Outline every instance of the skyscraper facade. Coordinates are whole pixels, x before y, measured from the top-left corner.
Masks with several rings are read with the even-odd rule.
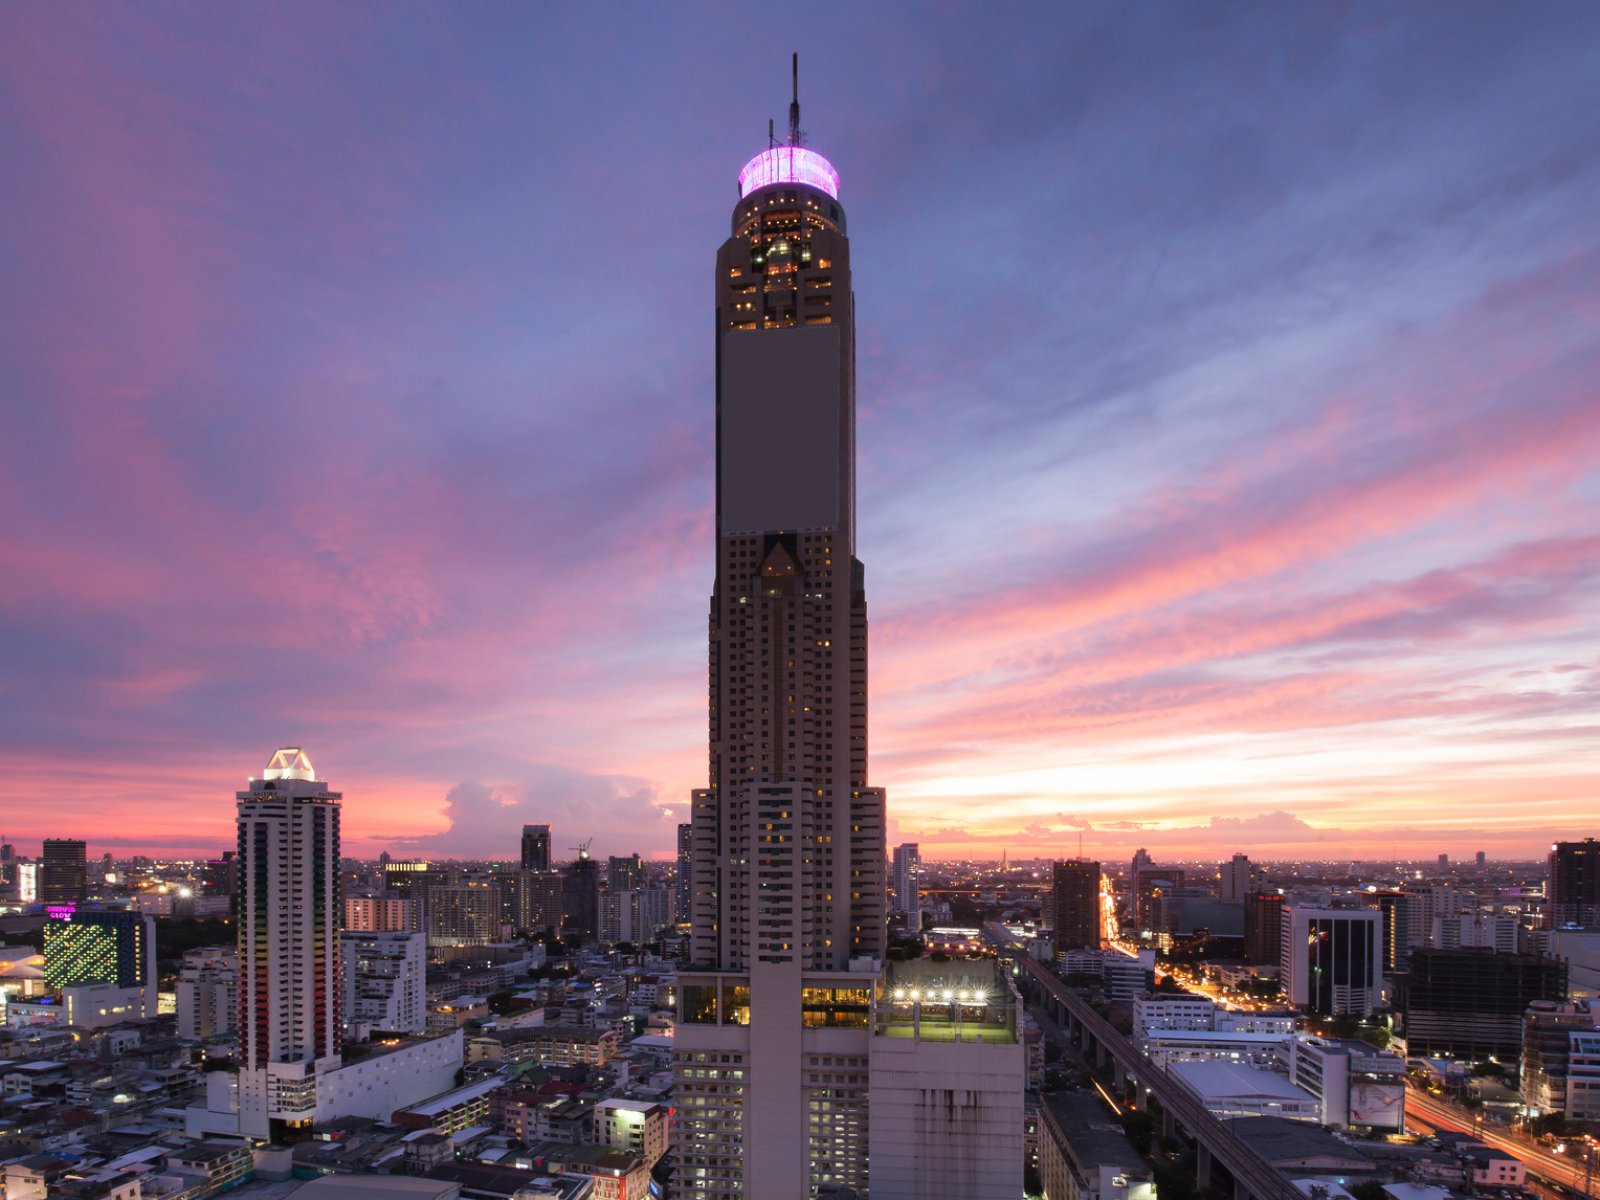
[[[1600,927],[1600,842],[1592,837],[1580,842],[1560,842],[1553,845],[1549,856],[1548,905],[1551,926],[1555,928],[1571,925],[1582,927]]]
[[[692,796],[693,866],[691,962],[714,976],[680,978],[695,1023],[677,1050],[681,1083],[699,1093],[707,1047],[716,1044],[716,1089],[688,1101],[682,1150],[685,1169],[702,1196],[802,1196],[828,1183],[865,1189],[866,1039],[829,1038],[866,1025],[871,975],[849,975],[851,960],[881,960],[886,937],[884,795],[867,781],[867,631],[864,570],[855,553],[854,328],[850,256],[837,174],[825,157],[800,145],[796,106],[789,142],[755,155],[741,172],[731,231],[716,257],[716,576],[709,608],[709,786]],[[830,1088],[807,1089],[826,1060]],[[826,1091],[826,1113],[810,1102]]]
[[[1285,995],[1295,1005],[1323,1015],[1366,1016],[1378,1006],[1381,990],[1381,913],[1372,909],[1329,909],[1291,905],[1282,911],[1280,954],[1280,978]]]
[[[642,859],[638,853],[628,856],[612,856],[608,858],[606,878],[608,892],[639,891],[644,885],[644,871]]]
[[[566,867],[563,887],[564,931],[580,938],[593,938],[598,934],[599,916],[599,864],[593,859],[586,846],[579,849],[579,857]]]
[[[87,895],[86,842],[75,839],[45,839],[38,877],[38,900],[47,905],[75,904],[83,902]]]
[[[868,784],[865,572],[856,554],[854,318],[850,255],[837,173],[825,158],[801,144],[797,99],[790,107],[790,139],[758,154],[741,170],[731,235],[718,251],[715,270],[716,572],[708,620],[708,787],[692,794],[690,967],[680,972],[675,1055],[679,1194],[703,1200],[794,1200],[853,1190],[879,1197],[967,1195],[1016,1193],[1021,1187],[1021,1105],[1025,1064],[1015,1032],[1013,992],[990,964],[897,964],[904,982],[883,973],[887,908],[884,793]]]
[[[1055,955],[1060,958],[1070,951],[1086,949],[1099,950],[1101,946],[1100,904],[1101,890],[1101,863],[1083,860],[1055,862],[1052,877],[1052,910]]]
[[[238,937],[240,981],[238,1106],[240,1131],[252,1136],[268,1136],[312,1122],[317,1108],[316,1076],[339,1065],[342,1032],[339,939],[343,910],[339,870],[341,796],[317,779],[308,755],[298,746],[275,751],[262,776],[237,794],[238,860],[242,863]]]
[[[920,849],[917,843],[905,843],[895,848],[893,856],[892,879],[893,909],[905,919],[905,930],[909,933],[920,932]]]
[[[690,900],[692,895],[693,827],[691,823],[685,822],[677,825],[677,849],[674,887],[675,893],[675,918],[679,921],[689,920],[691,907]]]
[[[524,824],[521,838],[521,869],[527,871],[548,871],[551,867],[551,827],[547,824]]]

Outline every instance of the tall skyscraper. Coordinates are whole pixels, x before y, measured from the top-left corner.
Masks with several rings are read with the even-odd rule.
[[[910,933],[920,932],[920,854],[919,845],[915,843],[905,843],[895,848],[893,855],[892,880],[893,910],[905,918],[905,930]]]
[[[547,871],[551,869],[551,827],[547,824],[524,824],[521,838],[521,869],[527,871]]]
[[[1083,860],[1055,862],[1052,875],[1052,909],[1055,954],[1058,958],[1070,951],[1101,948],[1100,902],[1101,890],[1101,863]]]
[[[1584,927],[1600,927],[1600,843],[1593,838],[1587,838],[1581,842],[1559,842],[1554,844],[1549,857],[1548,904],[1551,927],[1558,928],[1569,925]]]
[[[38,901],[47,905],[75,904],[84,902],[87,894],[86,842],[74,839],[45,839],[38,877]]]
[[[675,920],[687,921],[690,916],[692,890],[693,828],[692,823],[684,822],[677,825],[677,850],[675,884]]]
[[[339,873],[341,796],[317,779],[310,759],[299,746],[277,749],[262,775],[237,794],[238,859],[242,863],[238,936],[240,983],[238,1106],[240,1131],[251,1136],[272,1136],[315,1120],[318,1075],[339,1065],[342,1032],[339,939],[343,910]]]
[[[1025,1068],[1015,1029],[1014,993],[990,964],[904,963],[882,973],[886,926],[884,793],[868,785],[866,604],[863,568],[856,555],[854,318],[850,255],[837,173],[825,158],[801,144],[798,99],[790,107],[790,139],[751,158],[741,172],[731,234],[715,259],[716,577],[709,608],[709,787],[692,795],[691,966],[680,972],[675,1056],[680,1194],[702,1200],[807,1200],[823,1189],[895,1198],[1017,1194],[1021,1187],[1021,1105]]]
[[[239,890],[237,1071],[208,1071],[204,1101],[185,1110],[185,1127],[190,1136],[225,1135],[290,1143],[318,1121],[353,1116],[387,1120],[393,1111],[449,1088],[463,1062],[462,1032],[411,1041],[343,1062],[343,995],[348,985],[354,1000],[370,998],[375,1006],[356,1017],[409,1028],[414,1026],[420,980],[420,935],[397,932],[364,932],[350,935],[366,956],[347,977],[341,969],[340,795],[318,779],[303,748],[287,747],[274,752],[263,775],[237,794]]]
[[[886,937],[884,793],[867,784],[867,622],[863,567],[855,555],[855,466],[854,327],[850,256],[836,170],[821,155],[793,142],[758,154],[741,170],[731,233],[716,258],[716,578],[709,611],[709,787],[693,796],[695,857],[691,962],[767,978],[766,996],[789,992],[803,970],[844,970],[852,956],[881,957]]]

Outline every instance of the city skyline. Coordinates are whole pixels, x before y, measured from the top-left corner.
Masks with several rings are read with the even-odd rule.
[[[1536,21],[1509,10],[1256,12],[1221,21],[1083,9],[982,24],[836,12],[854,35],[819,45],[761,13],[739,29],[642,13],[624,36],[570,14],[421,12],[403,26],[366,7],[319,13],[29,10],[0,51],[0,150],[23,168],[0,213],[31,236],[1,247],[0,362],[28,404],[7,407],[0,457],[7,591],[0,599],[5,833],[13,843],[86,836],[91,852],[211,854],[232,844],[233,797],[268,746],[303,743],[345,795],[344,840],[355,855],[516,858],[521,825],[552,825],[553,857],[593,835],[597,854],[669,855],[704,772],[705,547],[713,541],[704,247],[723,238],[736,165],[765,144],[751,112],[783,116],[789,43],[798,40],[808,131],[843,175],[858,230],[861,557],[873,567],[872,781],[889,793],[887,843],[918,842],[927,861],[1031,852],[1174,856],[1540,858],[1552,841],[1584,837],[1594,799],[1600,418],[1593,280],[1600,248],[1587,208],[1600,168],[1583,114],[1600,99],[1579,31],[1600,32],[1594,11],[1559,5]]]

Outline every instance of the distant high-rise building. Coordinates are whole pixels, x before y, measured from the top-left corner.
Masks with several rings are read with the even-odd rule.
[[[392,894],[403,897],[409,895],[414,886],[427,883],[433,873],[433,864],[425,860],[390,860],[383,867],[385,889]]]
[[[1589,928],[1600,927],[1600,843],[1593,838],[1587,838],[1580,842],[1559,842],[1554,844],[1549,857],[1548,908],[1552,927],[1575,926]]]
[[[1185,870],[1149,864],[1141,868],[1134,877],[1133,884],[1134,911],[1137,928],[1142,932],[1170,932],[1169,909],[1167,902],[1175,890],[1183,886],[1185,878]]]
[[[1374,893],[1380,915],[1381,931],[1380,961],[1385,974],[1391,975],[1406,968],[1412,943],[1410,916],[1410,909],[1414,897],[1400,889]]]
[[[630,856],[609,856],[607,863],[607,891],[636,891],[644,886],[644,869],[641,857],[636,853]]]
[[[675,914],[677,920],[684,921],[689,918],[692,893],[692,869],[693,827],[691,823],[685,822],[677,825],[677,850],[675,884]]]
[[[242,865],[238,941],[240,981],[238,1104],[240,1131],[250,1136],[272,1136],[315,1119],[317,1076],[339,1065],[343,1030],[338,941],[343,915],[339,870],[341,796],[319,780],[303,748],[277,749],[261,776],[237,794],[238,857]]]
[[[87,897],[86,842],[74,839],[44,839],[38,878],[38,901],[47,905],[81,904]]]
[[[1101,948],[1100,900],[1101,896],[1101,866],[1099,862],[1080,859],[1055,863],[1052,872],[1051,914],[1054,931],[1054,949],[1056,957],[1060,958],[1072,951]]]
[[[238,956],[236,946],[208,946],[185,951],[175,989],[175,1002],[178,1036],[185,1039],[200,1040],[227,1035],[236,1029],[238,1012]]]
[[[1449,857],[1447,853],[1440,853],[1438,856],[1438,869],[1443,872],[1449,868]]]
[[[586,848],[580,848],[578,859],[567,866],[563,893],[565,916],[563,932],[583,938],[595,938],[598,934],[599,869]]]
[[[345,901],[345,913],[344,926],[346,930],[369,932],[409,932],[418,930],[414,915],[415,901],[408,897],[347,897]]]
[[[1129,878],[1131,883],[1135,883],[1142,871],[1154,865],[1154,861],[1145,848],[1141,847],[1136,850],[1131,861]]]
[[[43,936],[45,982],[54,989],[103,984],[124,994],[115,1002],[134,1018],[156,1016],[157,984],[155,969],[155,923],[152,917],[136,912],[88,909],[62,905],[44,925]]]
[[[547,824],[524,824],[521,839],[521,869],[527,871],[547,871],[551,869],[551,827]]]
[[[893,853],[892,878],[893,911],[898,913],[905,919],[905,928],[908,933],[920,932],[920,921],[921,871],[919,846],[915,843],[906,843],[896,847]]]
[[[598,936],[600,941],[607,944],[630,943],[637,946],[652,942],[660,930],[670,922],[672,893],[664,887],[648,887],[637,890],[608,891],[598,899]]]
[[[348,930],[341,935],[343,1004],[347,1028],[358,1035],[423,1033],[428,1025],[425,989],[426,939],[422,934],[405,931],[366,931]]]
[[[1236,853],[1228,864],[1224,865],[1221,874],[1220,899],[1225,902],[1234,903],[1243,902],[1246,896],[1259,891],[1258,872],[1246,854]]]
[[[1286,902],[1281,894],[1266,892],[1252,892],[1244,898],[1244,922],[1245,962],[1255,965],[1279,964],[1281,957],[1283,912]]]
[[[287,746],[274,752],[262,776],[237,794],[238,857],[241,864],[238,943],[239,969],[236,1071],[209,1071],[204,1101],[185,1110],[185,1128],[191,1137],[213,1134],[284,1142],[305,1135],[316,1122],[354,1116],[387,1120],[394,1111],[450,1088],[464,1060],[461,1031],[386,1048],[346,1064],[343,1059],[345,978],[341,953],[340,795],[319,780],[304,749]],[[405,933],[356,934],[359,939],[404,939]]]
[[[202,870],[201,883],[201,893],[206,897],[227,899],[232,902],[237,895],[239,862],[235,851],[225,851],[218,859],[208,860]]]
[[[520,933],[559,933],[565,915],[565,876],[560,870],[551,869],[539,871],[520,871],[516,882],[517,896],[515,926]]]
[[[1481,869],[1486,866],[1487,858],[1485,851],[1480,850],[1476,852],[1476,866]]]
[[[1329,909],[1296,905],[1283,909],[1280,955],[1280,982],[1291,1004],[1319,1014],[1365,1016],[1377,1008],[1381,992],[1381,936],[1379,911],[1368,909]]]
[[[452,884],[430,884],[427,889],[427,944],[431,947],[461,947],[490,944],[501,940],[506,932],[503,921],[503,900],[500,882],[476,877]]]
[[[856,546],[854,313],[850,255],[836,173],[825,158],[801,145],[795,101],[789,141],[759,153],[741,172],[738,203],[716,263],[716,577],[709,607],[709,787],[693,793],[691,965],[678,973],[676,1177],[683,1195],[699,1200],[808,1200],[824,1192],[920,1198],[1016,1195],[1022,1189],[1021,1108],[1026,1063],[1015,1035],[1014,993],[992,963],[897,963],[882,973],[887,934],[885,798],[868,780],[866,588]]]

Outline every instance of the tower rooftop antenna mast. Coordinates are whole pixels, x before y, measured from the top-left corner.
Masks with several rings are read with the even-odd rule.
[[[794,52],[792,56],[792,99],[789,111],[789,124],[790,128],[789,141],[790,146],[799,146],[801,142],[800,119],[800,108],[798,98],[798,53]]]

